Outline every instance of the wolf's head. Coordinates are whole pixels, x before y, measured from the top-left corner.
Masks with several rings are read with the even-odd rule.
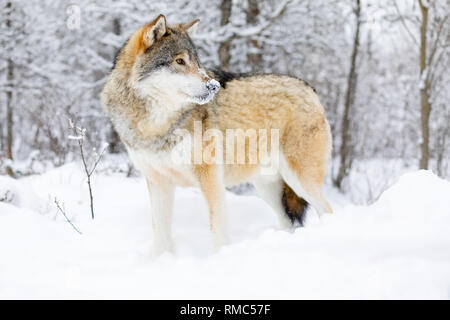
[[[184,104],[192,102],[200,104],[204,104],[210,101],[219,89],[220,85],[216,80],[210,78],[200,65],[195,47],[190,38],[197,27],[199,20],[195,20],[188,23],[168,26],[164,15],[159,15],[156,19],[142,27],[134,33],[119,54],[114,68],[130,71],[129,84],[134,87],[142,98],[151,97],[172,104]]]

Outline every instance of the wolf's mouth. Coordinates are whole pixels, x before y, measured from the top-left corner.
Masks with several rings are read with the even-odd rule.
[[[214,98],[215,93],[211,92],[207,92],[207,93],[203,95],[199,95],[191,97],[191,100],[196,103],[199,104],[205,104],[212,100],[213,96]]]

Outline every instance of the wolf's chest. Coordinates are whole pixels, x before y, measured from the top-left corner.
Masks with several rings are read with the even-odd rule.
[[[143,149],[132,149],[128,148],[129,155],[137,169],[145,175],[150,171],[155,171],[169,179],[175,184],[186,187],[193,186],[197,186],[197,180],[195,177],[193,167],[190,162],[180,156],[180,152],[181,144],[177,144],[168,150],[154,151]]]

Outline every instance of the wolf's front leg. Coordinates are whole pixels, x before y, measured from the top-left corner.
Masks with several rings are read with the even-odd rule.
[[[220,167],[213,165],[203,165],[196,167],[196,172],[200,185],[201,190],[206,200],[209,209],[210,221],[210,225],[213,243],[216,250],[217,250],[223,245],[228,244],[228,235],[227,214],[225,196],[226,191],[224,186],[222,173]]]
[[[167,179],[156,172],[151,172],[146,178],[151,204],[153,232],[153,249],[152,254],[155,258],[166,251],[172,251],[172,241],[171,228],[174,191],[174,185]]]

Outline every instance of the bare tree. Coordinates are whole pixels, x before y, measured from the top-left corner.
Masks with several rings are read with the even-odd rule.
[[[233,38],[229,37],[219,44],[218,54],[221,68],[225,70],[225,71],[229,71],[231,56],[230,49]],[[221,15],[220,25],[223,26],[227,25],[230,21],[232,10],[232,0],[222,0],[220,5],[220,9]]]
[[[341,143],[339,153],[340,161],[338,174],[334,181],[335,185],[341,189],[343,180],[351,168],[353,158],[352,145],[350,133],[350,120],[351,110],[353,106],[357,85],[358,74],[356,65],[359,52],[361,20],[361,5],[360,0],[355,0],[355,6],[354,10],[355,20],[355,34],[354,34],[352,51],[350,64],[350,68],[347,81],[347,89],[342,120],[341,135]]]
[[[422,19],[421,18],[420,37],[420,80],[421,82],[419,87],[420,91],[421,111],[421,125],[422,139],[421,148],[420,169],[428,169],[428,165],[430,156],[429,145],[429,135],[430,129],[429,122],[431,110],[430,97],[429,91],[430,91],[429,81],[426,81],[427,65],[427,39],[428,17],[428,5],[424,5],[423,0],[418,0],[419,2]]]
[[[418,49],[419,75],[420,114],[421,126],[420,160],[419,165],[421,169],[428,169],[430,159],[432,155],[430,148],[430,117],[434,108],[433,105],[436,99],[445,89],[442,90],[442,84],[448,81],[442,78],[446,70],[446,62],[448,58],[450,45],[450,29],[449,24],[450,14],[448,13],[450,8],[450,1],[433,1],[417,0],[420,13],[417,13],[413,4],[413,12],[407,12],[394,1],[394,7],[401,23],[407,34],[410,38],[414,46],[414,51]],[[419,40],[416,39],[419,32]],[[440,130],[442,133],[446,130]],[[444,96],[444,100],[448,100]]]
[[[261,46],[257,39],[249,39],[249,48],[250,52],[247,55],[247,59],[250,66],[253,72],[260,71],[262,59]],[[248,0],[247,19],[247,24],[254,25],[258,22],[258,16],[260,12],[258,5],[258,0]]]
[[[114,128],[110,122],[110,129],[108,135],[108,145],[109,143],[108,149],[109,153],[111,153],[115,154],[120,153],[121,149],[120,147],[121,143],[120,138],[117,132]],[[121,23],[119,18],[114,18],[113,21],[113,34],[117,35],[118,36],[122,33],[121,28]]]
[[[6,157],[11,160],[13,160],[13,100],[13,91],[14,69],[14,65],[13,61],[10,56],[7,60],[7,74],[6,105],[6,131],[7,129],[6,138]],[[12,3],[13,2],[9,1],[6,6],[7,10],[6,26],[10,31],[12,28],[12,17],[11,19],[12,11]],[[10,166],[7,166],[7,172],[10,176],[14,176],[13,171]]]

